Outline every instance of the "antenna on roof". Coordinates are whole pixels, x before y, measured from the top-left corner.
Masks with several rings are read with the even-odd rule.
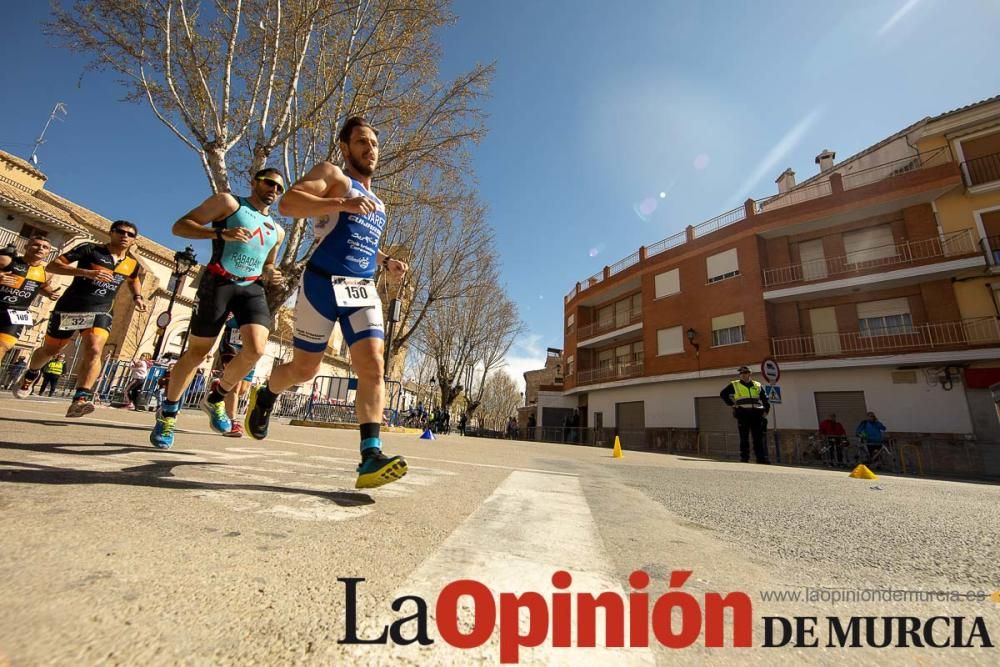
[[[44,136],[49,126],[53,119],[62,121],[68,115],[68,111],[64,103],[57,101],[42,131],[34,145],[30,160],[34,165],[38,164],[37,150],[44,141]]]

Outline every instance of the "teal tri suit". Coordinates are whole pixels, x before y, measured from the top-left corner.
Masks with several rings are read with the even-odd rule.
[[[280,238],[278,227],[271,217],[260,212],[246,198],[238,197],[239,208],[223,220],[213,221],[213,228],[217,230],[244,228],[251,232],[251,238],[246,241],[213,240],[212,258],[206,266],[197,294],[197,301],[191,327],[192,336],[213,337],[219,333],[231,313],[241,325],[257,324],[270,328],[272,321],[263,287],[259,280],[265,261]]]

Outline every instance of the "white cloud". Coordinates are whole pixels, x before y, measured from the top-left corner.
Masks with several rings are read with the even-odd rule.
[[[888,32],[901,20],[909,13],[910,13],[921,0],[909,0],[904,4],[881,26],[877,32],[877,36],[881,37]]]
[[[538,334],[528,333],[517,339],[512,346],[505,359],[506,364],[502,369],[516,382],[522,392],[525,388],[523,372],[544,368],[546,356],[546,349],[540,345],[542,337]]]

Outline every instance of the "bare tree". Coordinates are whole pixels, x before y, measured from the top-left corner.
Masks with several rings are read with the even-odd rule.
[[[434,362],[443,404],[449,407],[463,391],[467,398],[467,414],[472,414],[482,399],[485,391],[485,378],[504,364],[504,358],[517,335],[524,329],[515,306],[500,289],[496,269],[487,257],[480,257],[477,272],[467,275],[460,296],[440,303],[429,310],[425,325],[419,332],[419,346]]]
[[[517,414],[517,409],[520,405],[521,397],[519,386],[507,372],[501,369],[493,372],[485,379],[485,390],[477,418],[481,427],[502,431],[505,427],[508,417]]]

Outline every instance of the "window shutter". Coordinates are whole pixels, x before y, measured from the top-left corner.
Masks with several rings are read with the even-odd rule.
[[[910,314],[909,303],[907,298],[893,299],[860,303],[857,304],[857,309],[858,319],[863,319],[901,315],[906,315]]]
[[[684,352],[682,326],[678,326],[670,328],[657,330],[657,354],[660,356]]]
[[[726,251],[707,257],[707,275],[709,280],[730,273],[739,271],[737,248],[732,248]]]
[[[739,312],[712,318],[712,330],[715,331],[745,325],[743,312]]]
[[[848,263],[853,264],[887,258],[895,257],[897,253],[891,226],[886,224],[845,233],[843,239]]]
[[[655,298],[660,298],[681,292],[680,291],[679,282],[679,269],[674,269],[667,272],[655,275]]]

